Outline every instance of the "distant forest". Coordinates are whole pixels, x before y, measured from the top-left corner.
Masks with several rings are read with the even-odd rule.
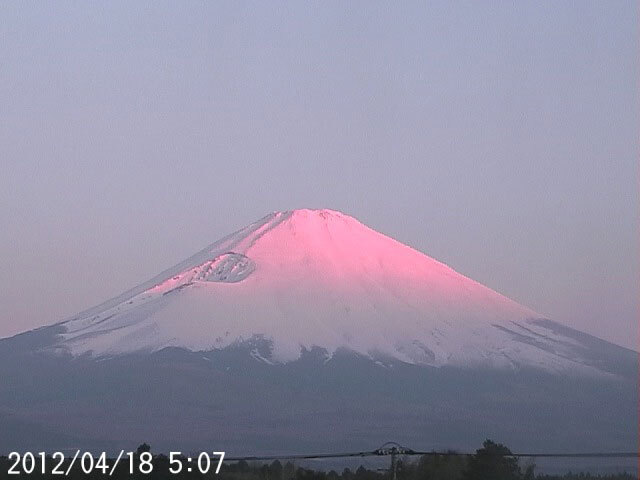
[[[56,474],[50,473],[57,462],[47,456],[45,463],[47,473],[43,474],[41,458],[35,457],[33,473],[24,473],[22,461],[17,466],[14,458],[0,457],[0,478],[8,478],[93,480],[111,478],[117,480],[156,480],[216,478],[220,480],[597,480],[633,480],[637,477],[630,474],[594,475],[586,473],[569,473],[562,475],[546,475],[536,474],[534,465],[522,466],[509,449],[503,445],[488,440],[472,455],[459,455],[454,453],[426,455],[415,458],[399,456],[394,467],[384,471],[369,470],[361,466],[354,470],[346,468],[341,472],[333,471],[318,471],[296,466],[290,462],[283,463],[277,460],[267,463],[239,461],[222,464],[219,474],[215,475],[216,461],[212,460],[211,467],[206,474],[199,473],[196,463],[188,464],[182,456],[184,467],[180,473],[170,473],[170,458],[163,454],[152,455],[147,444],[140,445],[136,451],[132,465],[138,468],[142,459],[146,463],[141,471],[130,473],[128,461],[122,464],[114,471],[109,471],[116,459],[109,459],[98,468],[98,459],[91,473],[85,473],[77,462],[67,475],[70,459],[59,465],[61,473]],[[13,466],[20,475],[10,475],[9,471]],[[187,472],[187,465],[192,466],[192,472]],[[30,469],[31,465],[28,461],[25,468]]]

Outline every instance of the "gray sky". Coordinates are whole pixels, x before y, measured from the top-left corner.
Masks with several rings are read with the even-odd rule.
[[[337,209],[452,266],[457,270],[554,319],[625,346],[636,348],[638,309],[638,55],[638,11],[637,2],[267,2],[230,2],[94,2],[2,2],[0,15],[0,337],[60,320],[137,284],[215,240],[271,211],[304,207]]]

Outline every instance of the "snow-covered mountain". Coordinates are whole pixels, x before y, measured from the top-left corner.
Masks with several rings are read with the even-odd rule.
[[[375,358],[393,358],[408,363],[434,366],[453,365],[505,367],[532,366],[554,371],[596,372],[599,367],[583,344],[531,310],[462,275],[430,257],[369,228],[347,215],[332,210],[298,210],[273,213],[226,237],[151,280],[62,324],[64,329],[57,347],[75,355],[89,353],[97,357],[144,351],[157,351],[166,347],[181,347],[194,351],[217,349],[257,337],[271,341],[270,361],[282,362],[298,359],[302,351],[321,346],[329,356],[342,348]]]
[[[159,451],[223,449],[236,455],[248,454],[372,449],[391,439],[418,449],[444,448],[473,449],[489,436],[518,450],[596,451],[631,450],[637,447],[638,354],[549,320],[419,252],[366,227],[348,215],[328,210],[300,210],[274,213],[214,243],[178,265],[118,297],[63,322],[0,340],[0,454],[15,450],[89,449],[114,451],[133,448],[145,440]]]

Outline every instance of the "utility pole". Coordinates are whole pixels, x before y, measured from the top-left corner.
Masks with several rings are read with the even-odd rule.
[[[387,442],[375,451],[375,454],[383,456],[391,456],[391,460],[390,471],[391,480],[397,480],[398,455],[407,455],[414,454],[413,450],[406,448],[394,442]]]
[[[397,455],[395,447],[392,449],[391,458],[391,464],[392,480],[397,480],[397,460],[396,455]]]

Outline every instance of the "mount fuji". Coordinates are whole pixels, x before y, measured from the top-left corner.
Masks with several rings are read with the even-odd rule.
[[[201,250],[183,262],[115,298],[60,323],[0,340],[0,451],[19,448],[73,448],[118,449],[133,437],[168,449],[221,447],[249,453],[372,446],[392,438],[425,448],[473,446],[489,435],[523,449],[554,445],[563,450],[582,448],[628,449],[637,447],[637,353],[557,323],[454,271],[447,266],[364,225],[348,215],[329,210],[298,210],[273,213]]]

